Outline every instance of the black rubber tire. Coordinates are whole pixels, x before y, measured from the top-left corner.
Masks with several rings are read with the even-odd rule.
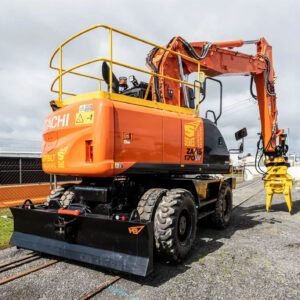
[[[229,224],[231,219],[232,209],[232,190],[230,184],[224,182],[219,192],[218,198],[215,204],[215,211],[211,216],[211,222],[214,227],[218,229],[225,229]]]
[[[164,258],[169,261],[177,263],[181,262],[187,255],[190,251],[193,245],[195,239],[197,227],[197,212],[193,195],[189,191],[182,189],[173,189],[168,191],[159,204],[156,211],[154,221],[154,227],[155,245],[158,253]],[[180,234],[181,222],[181,221],[185,219],[185,228]]]
[[[55,189],[52,190],[50,194],[47,198],[47,204],[49,205],[51,201],[54,201],[60,204],[61,207],[65,207],[68,206],[67,201],[70,200],[70,196],[69,194],[73,193],[73,195],[72,199],[74,198],[73,185],[74,184],[64,184],[60,186],[59,186]]]
[[[146,191],[141,198],[138,204],[137,208],[138,214],[139,212],[140,221],[144,222],[153,221],[154,219],[155,212],[158,205],[162,199],[165,194],[166,194],[168,190],[167,189],[159,188],[153,188]]]

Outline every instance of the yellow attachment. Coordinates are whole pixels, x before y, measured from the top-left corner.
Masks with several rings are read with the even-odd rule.
[[[264,185],[266,192],[266,209],[268,212],[271,206],[272,200],[274,194],[283,194],[290,213],[292,209],[292,201],[291,192],[293,184],[293,180],[292,176],[287,173],[288,165],[279,165],[285,163],[285,159],[281,157],[277,157],[272,161],[266,160],[265,163],[267,165],[267,169],[268,175],[265,176],[264,181]]]
[[[184,114],[195,115],[195,110],[185,107],[181,107],[167,104],[153,101],[143,100],[145,99],[136,98],[120,94],[111,93],[110,98],[111,100],[116,101],[128,103],[142,106],[154,108],[169,111],[180,113]],[[70,105],[70,104],[82,101],[95,99],[99,99],[103,98],[108,99],[109,97],[109,93],[104,91],[96,91],[88,93],[82,94],[64,99],[63,106],[60,106],[60,102],[57,100],[53,100],[49,103],[55,103],[58,107],[62,107]]]

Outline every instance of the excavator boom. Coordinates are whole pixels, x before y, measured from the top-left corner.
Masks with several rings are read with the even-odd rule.
[[[285,157],[288,148],[285,142],[286,135],[284,134],[284,130],[278,128],[275,86],[275,79],[273,67],[272,48],[268,43],[264,37],[257,40],[247,41],[240,40],[211,43],[207,42],[195,42],[189,43],[179,36],[177,36],[170,41],[167,46],[168,48],[200,61],[201,70],[208,76],[213,77],[225,74],[234,74],[251,75],[251,88],[254,79],[256,86],[257,96],[254,95],[251,89],[252,95],[257,99],[259,110],[261,125],[261,139],[263,143],[263,151],[266,157],[265,163],[268,171],[264,178],[267,195],[267,211],[270,208],[272,197],[274,193],[284,194],[290,212],[292,207],[292,202],[290,194],[290,190],[292,185],[290,176],[286,173],[288,165]],[[148,55],[147,60],[147,64],[151,70],[165,76],[182,78],[182,74],[187,75],[197,71],[198,65],[192,61],[183,58],[179,60],[172,53],[159,49],[154,48]],[[156,77],[152,85],[153,98],[161,102],[176,105],[184,103],[185,92],[181,92],[182,88],[180,84],[170,80],[163,78]],[[250,55],[231,50],[237,47],[241,47],[246,44],[256,44],[256,55]]]

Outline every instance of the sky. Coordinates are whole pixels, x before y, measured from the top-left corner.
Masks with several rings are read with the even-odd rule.
[[[296,0],[274,1],[258,0],[172,1],[168,0],[160,1],[134,0],[130,1],[82,0],[43,0],[35,1],[1,0],[0,19],[0,141],[9,143],[13,140],[32,142],[41,141],[41,136],[44,118],[50,113],[49,101],[56,98],[55,94],[50,92],[50,85],[57,74],[49,68],[50,57],[59,44],[77,32],[96,24],[105,24],[161,45],[166,45],[172,37],[180,35],[189,42],[206,41],[251,40],[265,37],[273,47],[273,60],[276,77],[276,86],[279,127],[290,132],[289,144],[291,153],[300,154],[300,130],[298,129],[300,110],[299,98],[297,92],[300,64],[300,41],[299,37],[300,21],[300,2]],[[245,140],[245,153],[256,153],[257,133],[261,131],[257,104],[251,98],[249,90],[249,77],[221,77],[223,84],[223,113],[218,125],[229,148],[237,148],[238,144],[234,139],[234,132],[244,127],[248,128],[248,136]],[[64,66],[72,66],[86,60],[107,55],[108,32],[98,30],[73,43],[64,50]],[[145,69],[145,58],[151,47],[141,45],[114,35],[114,59]],[[64,89],[77,92],[97,90],[96,82],[79,80],[74,77],[64,81]],[[212,109],[218,112],[218,94],[215,86],[209,86],[206,102],[200,107],[202,117],[207,109]],[[254,45],[236,49],[251,54],[255,54]],[[90,67],[89,73],[100,76],[100,65]],[[125,69],[115,68],[116,76],[131,75]],[[140,74],[133,74],[140,80],[144,77]]]

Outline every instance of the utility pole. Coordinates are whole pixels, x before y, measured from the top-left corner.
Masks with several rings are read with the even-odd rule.
[[[288,156],[289,156],[291,152],[290,151],[291,147],[290,140],[291,142],[290,135],[290,128],[287,128],[288,132],[288,143],[289,147],[288,152]]]

